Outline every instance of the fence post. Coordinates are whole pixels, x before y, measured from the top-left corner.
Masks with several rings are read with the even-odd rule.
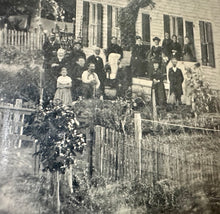
[[[137,142],[138,146],[138,151],[139,157],[138,161],[139,175],[141,179],[141,169],[142,171],[141,167],[142,169],[141,163],[142,165],[141,160],[142,160],[141,155],[141,145],[142,135],[141,120],[141,116],[140,112],[135,112],[134,114],[134,118],[135,134],[135,141]]]

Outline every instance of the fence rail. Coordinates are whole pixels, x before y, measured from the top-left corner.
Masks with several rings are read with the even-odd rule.
[[[15,147],[21,147],[21,142],[24,140],[29,141],[33,141],[30,137],[23,134],[24,125],[25,121],[25,116],[30,114],[35,111],[34,109],[22,108],[22,101],[23,100],[17,99],[15,105],[11,104],[12,105],[4,104],[0,104],[0,140],[1,146],[8,147],[14,146]]]
[[[104,177],[114,181],[117,180],[131,180],[139,177],[143,180],[149,182],[153,185],[157,181],[163,179],[170,179],[176,181],[180,184],[188,184],[199,181],[206,181],[215,183],[219,181],[220,168],[215,161],[213,154],[204,154],[204,151],[198,152],[192,152],[190,153],[173,144],[166,143],[166,144],[153,141],[149,138],[145,138],[138,142],[133,136],[123,136],[123,134],[107,128],[97,126],[95,129],[95,142],[93,148],[93,165],[95,172]]]
[[[7,29],[7,27],[0,29],[0,45],[1,47],[6,46],[13,46],[17,47],[21,49],[26,49],[35,50],[37,49],[41,50],[44,42],[45,41],[45,37],[42,31],[37,30],[32,32],[29,32],[19,31]]]

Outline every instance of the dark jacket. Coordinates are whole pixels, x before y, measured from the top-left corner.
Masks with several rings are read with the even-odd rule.
[[[106,52],[106,61],[108,61],[108,58],[111,53],[117,53],[121,55],[122,56],[118,59],[121,60],[123,57],[123,51],[121,47],[117,44],[111,44],[108,48]]]
[[[170,68],[169,71],[168,76],[170,83],[170,94],[174,93],[178,99],[179,98],[180,98],[183,93],[182,84],[184,80],[184,79],[181,69],[177,68],[176,72],[174,72],[173,68]]]
[[[152,46],[150,54],[151,60],[155,60],[159,62],[160,64],[162,60],[162,48],[163,47],[159,46],[158,47]]]
[[[195,61],[195,56],[194,49],[192,44],[185,44],[183,50],[183,60],[186,61],[192,61],[190,62]]]
[[[132,71],[132,75],[135,76],[145,76],[146,68],[147,64],[146,60],[147,56],[147,46],[143,45],[136,45],[132,48],[131,59],[131,63],[130,61]]]
[[[171,51],[172,40],[170,39],[164,39],[162,45],[162,52],[169,58],[170,58],[172,54]]]
[[[94,63],[95,65],[95,71],[97,74],[101,82],[102,81],[104,77],[105,80],[105,77],[104,66],[102,58],[99,56],[92,55],[90,56],[89,56],[86,62],[86,68],[90,63]]]
[[[178,61],[179,59],[180,61],[180,59],[182,56],[182,49],[181,45],[177,42],[176,43],[172,42],[171,46],[171,50],[172,55],[176,57]],[[172,50],[176,50],[178,52],[174,53],[176,54],[172,53]]]

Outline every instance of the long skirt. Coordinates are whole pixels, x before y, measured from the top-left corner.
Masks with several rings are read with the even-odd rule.
[[[152,87],[155,91],[156,105],[161,106],[165,105],[166,103],[166,96],[164,84],[161,82],[158,83],[154,84],[153,85]]]
[[[54,101],[58,100],[63,101],[61,102],[65,105],[71,105],[72,103],[72,99],[71,92],[70,88],[58,88],[56,91],[54,98]]]

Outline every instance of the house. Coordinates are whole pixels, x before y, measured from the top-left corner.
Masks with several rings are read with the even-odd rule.
[[[183,44],[185,35],[189,36],[194,45],[196,54],[196,60],[201,63],[204,74],[204,78],[210,85],[213,89],[220,90],[220,8],[219,0],[153,0],[156,3],[155,8],[151,9],[150,7],[140,9],[136,24],[136,35],[141,35],[146,44],[152,45],[152,37],[157,36],[163,39],[165,32],[169,32],[171,36],[174,34],[178,35],[179,42]],[[102,48],[106,48],[110,41],[111,36],[116,36],[120,39],[120,31],[117,20],[120,8],[124,7],[128,4],[128,0],[76,0],[76,36],[81,35],[83,38],[83,45],[86,47],[90,47],[96,45]]]

